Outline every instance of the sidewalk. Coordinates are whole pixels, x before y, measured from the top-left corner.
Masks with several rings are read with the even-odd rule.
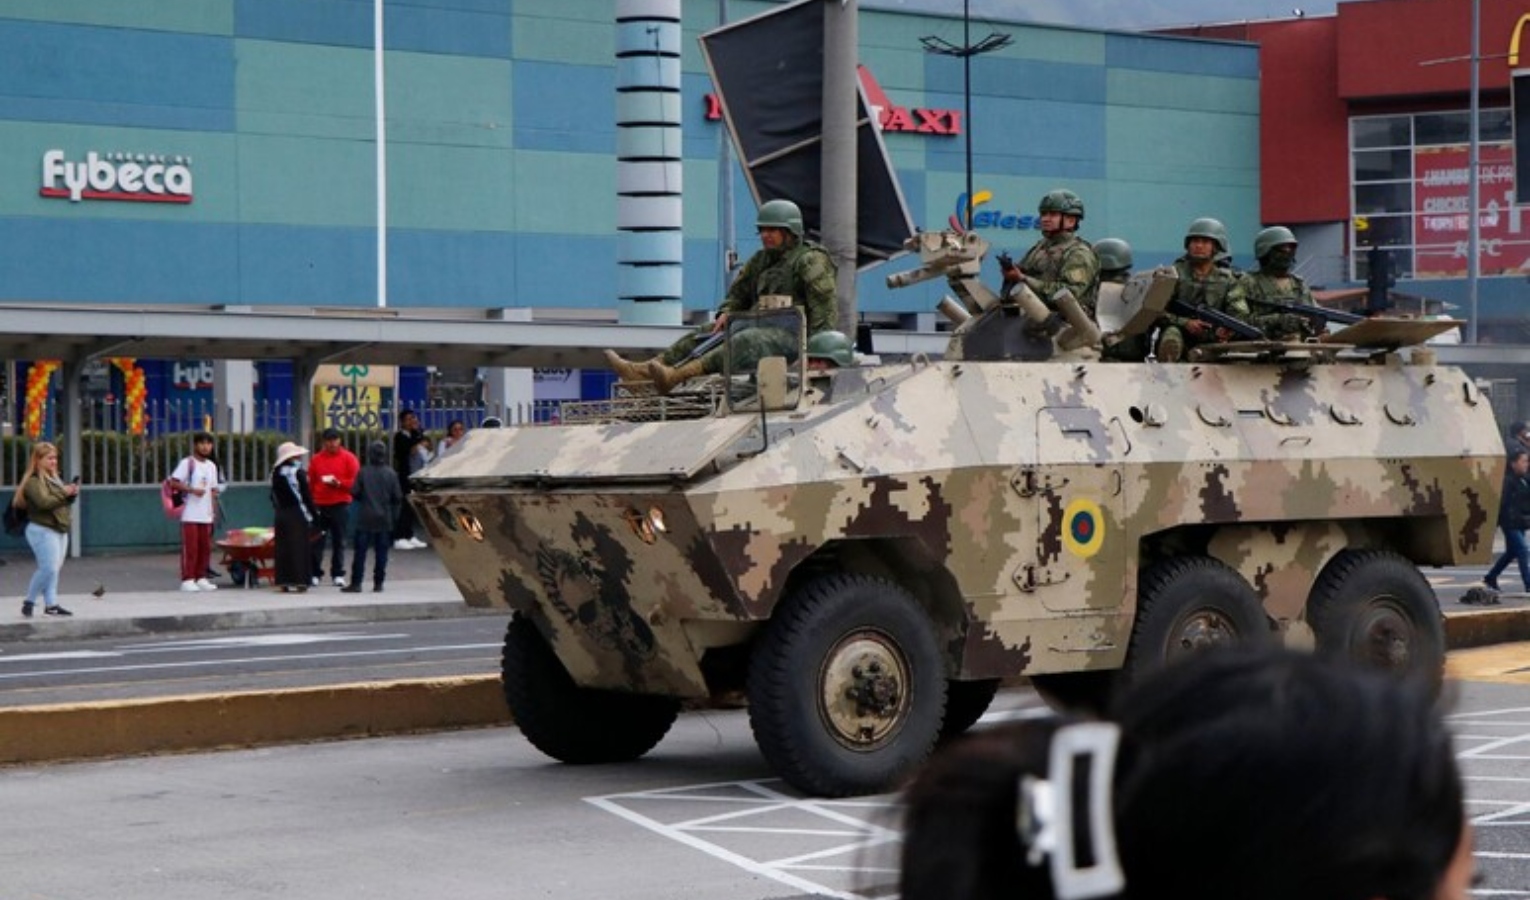
[[[59,604],[75,614],[68,618],[43,616],[40,605],[32,619],[22,618],[19,607],[34,568],[30,554],[8,554],[0,571],[0,642],[72,639],[156,633],[181,633],[261,627],[433,618],[489,614],[467,606],[432,549],[391,553],[384,592],[372,593],[369,577],[362,593],[344,593],[327,582],[304,593],[282,593],[267,585],[249,589],[232,585],[226,576],[218,580],[218,591],[191,593],[179,592],[178,557],[174,552],[88,557],[66,560],[60,577]],[[222,572],[215,553],[213,566]]]

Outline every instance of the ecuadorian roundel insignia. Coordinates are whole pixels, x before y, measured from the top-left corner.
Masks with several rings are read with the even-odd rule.
[[[1090,499],[1080,498],[1072,501],[1065,509],[1063,542],[1066,548],[1075,555],[1086,558],[1094,555],[1100,548],[1104,540],[1105,525],[1099,506]]]

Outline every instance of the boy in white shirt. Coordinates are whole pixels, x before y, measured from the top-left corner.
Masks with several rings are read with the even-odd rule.
[[[210,433],[198,431],[193,438],[193,453],[179,463],[171,476],[171,488],[186,493],[181,515],[180,590],[184,592],[210,591],[218,589],[206,576],[210,563],[217,495],[221,484],[217,465],[211,458],[215,439]]]

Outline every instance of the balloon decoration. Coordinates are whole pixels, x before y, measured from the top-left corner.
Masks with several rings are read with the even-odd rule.
[[[124,380],[124,411],[128,434],[142,436],[145,428],[145,416],[146,386],[144,369],[136,366],[134,358],[118,357],[110,359],[111,364],[122,372]]]
[[[25,390],[24,426],[27,437],[33,441],[41,437],[50,393],[49,388],[52,373],[62,365],[60,360],[41,360],[33,362],[28,372]]]

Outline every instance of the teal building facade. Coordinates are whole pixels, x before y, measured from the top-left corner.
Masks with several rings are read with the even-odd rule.
[[[0,10],[0,302],[244,306],[533,309],[536,316],[615,314],[617,294],[615,4],[598,0],[161,0],[114,4],[97,0],[9,0]],[[961,60],[925,52],[919,38],[933,33],[959,43],[961,19],[861,9],[859,30],[865,74],[886,97],[884,140],[917,227],[947,228],[965,193],[965,141],[970,128],[978,226],[999,249],[1021,250],[1037,238],[1031,214],[1044,191],[1066,185],[1086,199],[1085,237],[1123,236],[1134,245],[1139,267],[1173,259],[1188,221],[1209,214],[1227,222],[1238,252],[1259,228],[1259,50],[1252,44],[990,22],[1015,38],[1010,46],[972,60],[972,116],[965,120]],[[715,307],[723,282],[719,173],[720,122],[711,115],[711,86],[694,37],[718,24],[716,4],[687,0],[683,25],[684,304],[693,311]],[[874,317],[929,313],[941,292],[935,284],[890,292],[884,267],[861,273],[858,309]],[[752,201],[735,171],[736,228],[744,257],[755,249]],[[734,21],[772,8],[775,4],[734,0],[728,10]],[[380,8],[382,50],[374,46]]]

